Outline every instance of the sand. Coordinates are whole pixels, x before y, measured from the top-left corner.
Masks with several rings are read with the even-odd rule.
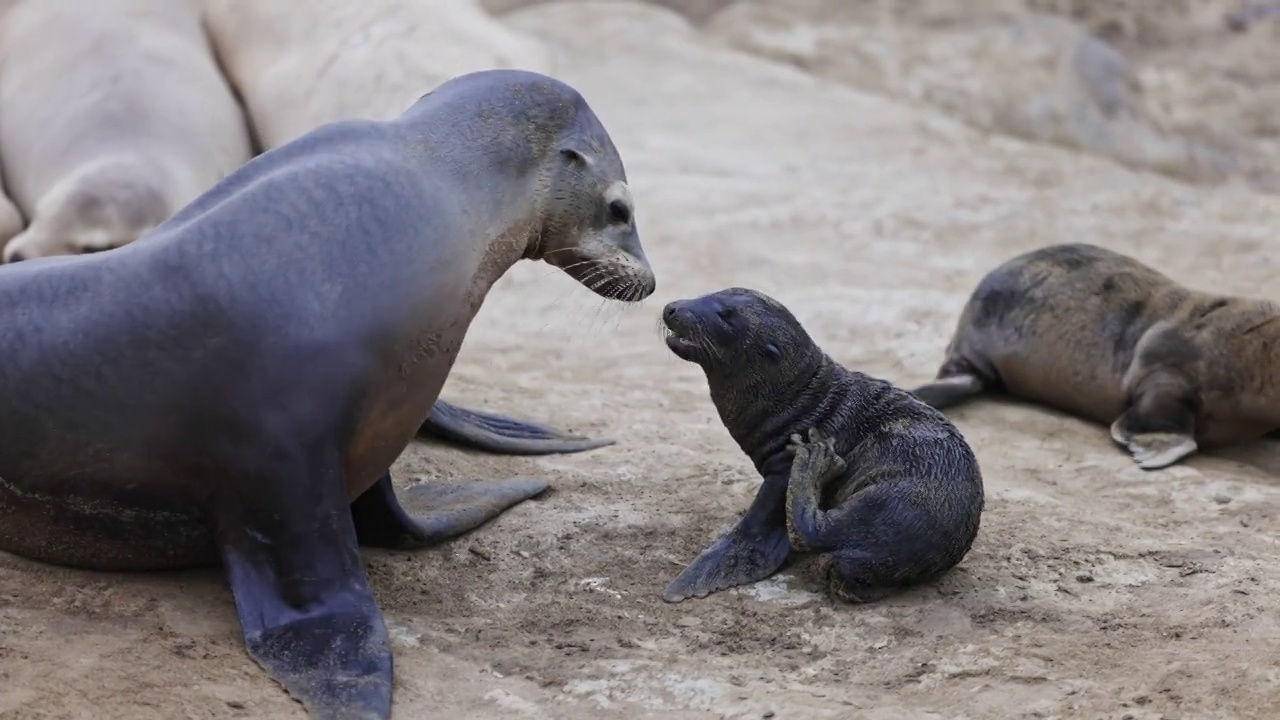
[[[502,24],[547,44],[554,72],[581,89],[612,133],[631,175],[641,233],[660,280],[656,295],[637,309],[608,307],[547,266],[522,264],[497,284],[481,312],[445,391],[449,398],[620,439],[618,445],[577,456],[510,459],[415,443],[396,465],[397,479],[544,474],[555,490],[446,547],[420,552],[365,552],[371,578],[396,642],[396,718],[546,719],[735,718],[886,720],[1009,718],[1206,719],[1274,717],[1280,698],[1280,571],[1280,450],[1265,442],[1145,474],[1108,441],[1105,429],[1038,408],[1003,402],[976,403],[952,414],[978,454],[986,478],[987,512],[971,555],[945,579],[871,606],[836,605],[817,594],[801,566],[750,588],[670,606],[659,599],[663,584],[742,512],[758,485],[750,466],[715,418],[700,371],[668,354],[655,327],[662,303],[732,285],[755,286],[788,304],[830,354],[851,367],[909,385],[931,377],[967,292],[988,268],[1015,253],[1052,242],[1087,240],[1134,255],[1197,287],[1275,297],[1280,199],[1241,179],[1194,183],[1074,148],[985,131],[935,105],[863,86],[733,45],[712,31],[724,16],[693,25],[670,10],[636,3],[541,4],[502,15]],[[218,571],[120,575],[73,572],[0,556],[0,718],[304,718],[304,714],[244,653],[229,596]]]

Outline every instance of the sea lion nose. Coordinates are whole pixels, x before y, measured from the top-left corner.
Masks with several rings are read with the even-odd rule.
[[[24,255],[19,251],[13,251],[5,261],[7,263],[12,263],[21,262],[26,259]]]
[[[674,301],[669,303],[664,307],[662,317],[664,321],[671,321],[675,316],[677,311],[678,301]]]

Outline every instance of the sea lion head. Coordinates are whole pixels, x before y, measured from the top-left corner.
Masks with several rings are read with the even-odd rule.
[[[639,239],[634,204],[621,159],[605,131],[593,117],[585,130],[579,129],[558,145],[547,173],[543,227],[534,242],[534,255],[557,267],[600,296],[627,302],[642,301],[654,292],[656,281]]]
[[[819,359],[821,354],[801,324],[784,305],[761,292],[744,288],[730,288],[695,298],[672,301],[665,306],[662,317],[668,347],[680,358],[700,365],[710,378],[730,379],[759,387],[769,384],[769,378],[789,378],[798,376]]]
[[[3,261],[8,263],[48,256],[84,254],[113,249],[130,243],[165,220],[170,212],[168,201],[154,183],[133,177],[124,172],[114,173],[104,166],[65,180],[40,199],[28,228],[13,237],[3,249]]]

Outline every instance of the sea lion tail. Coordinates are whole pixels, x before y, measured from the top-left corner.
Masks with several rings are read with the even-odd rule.
[[[426,420],[420,427],[418,434],[433,436],[452,443],[497,454],[514,455],[540,455],[577,453],[614,444],[614,440],[607,438],[591,438],[564,433],[548,426],[507,416],[463,408],[438,398]]]

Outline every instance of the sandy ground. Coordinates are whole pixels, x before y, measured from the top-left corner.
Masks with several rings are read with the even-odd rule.
[[[988,507],[972,554],[945,579],[872,606],[839,606],[815,594],[801,565],[754,587],[671,606],[658,598],[664,583],[741,512],[758,486],[753,471],[714,416],[700,371],[669,356],[655,327],[661,303],[733,285],[755,286],[788,304],[829,352],[849,366],[908,385],[931,377],[965,296],[984,271],[1012,254],[1048,243],[1085,240],[1129,252],[1200,288],[1275,297],[1280,200],[1242,183],[1188,184],[1082,152],[985,132],[936,108],[739,51],[669,11],[643,4],[544,4],[505,15],[502,21],[549,44],[556,74],[579,86],[612,132],[632,177],[641,232],[660,279],[657,295],[636,310],[609,308],[544,265],[521,265],[498,283],[482,311],[445,392],[451,398],[620,439],[616,446],[577,456],[506,459],[417,443],[397,463],[398,479],[539,474],[552,478],[554,492],[447,546],[416,553],[366,552],[372,581],[396,640],[397,718],[750,718],[872,720],[991,718],[1221,719],[1275,717],[1280,703],[1280,571],[1280,450],[1267,442],[1145,474],[1110,443],[1103,428],[1014,403],[983,402],[953,413],[984,466]],[[230,599],[219,572],[118,575],[71,572],[0,556],[0,718],[302,718],[304,713],[245,656]]]

